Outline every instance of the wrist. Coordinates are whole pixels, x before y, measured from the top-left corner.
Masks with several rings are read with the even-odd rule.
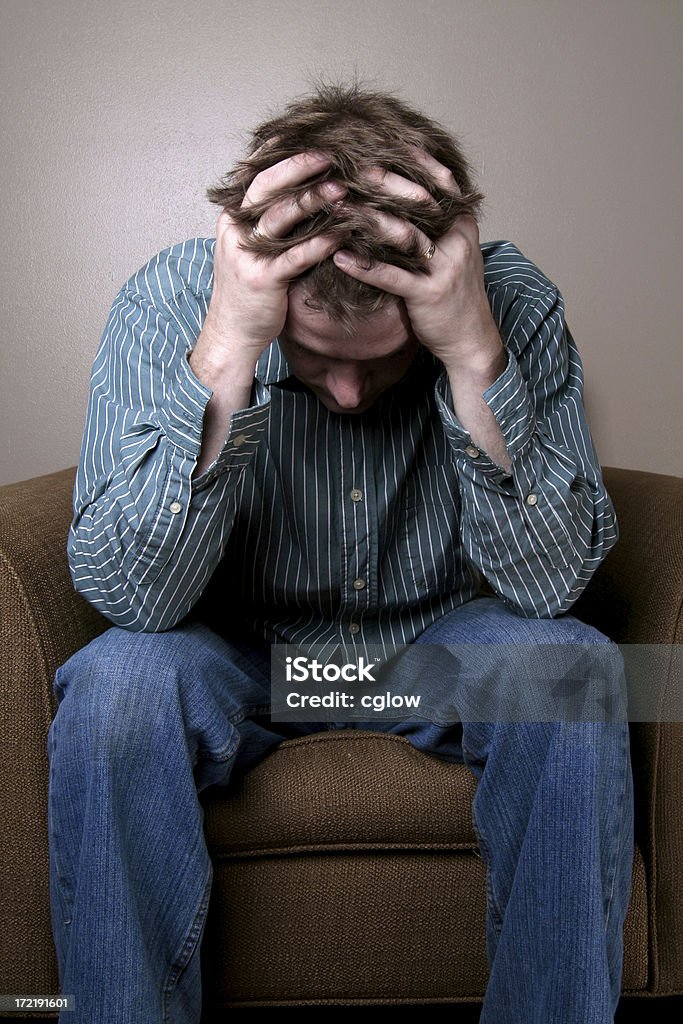
[[[260,353],[255,347],[251,347],[226,337],[218,338],[205,324],[189,357],[190,367],[198,378],[214,391],[228,379],[234,384],[251,385]]]
[[[442,360],[451,381],[466,381],[470,384],[478,386],[483,390],[495,381],[506,368],[508,360],[507,353],[496,331],[496,336],[489,339],[483,344],[479,344],[466,352],[450,353]]]
[[[212,315],[211,309],[209,309],[201,330],[198,340],[204,345],[209,346],[218,359],[228,357],[231,361],[246,362],[252,358],[255,363],[262,352],[273,339],[269,337],[264,339],[260,338],[254,339],[249,337],[242,327],[227,324],[219,318]]]

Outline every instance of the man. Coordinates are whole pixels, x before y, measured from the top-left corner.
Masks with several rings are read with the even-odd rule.
[[[75,587],[115,625],[60,668],[54,686],[60,705],[49,734],[52,914],[62,989],[76,994],[74,1021],[198,1022],[201,1009],[199,951],[212,877],[196,793],[250,767],[285,737],[329,727],[321,722],[281,723],[269,719],[271,643],[318,644],[328,651],[373,643],[609,644],[606,638],[566,613],[618,535],[583,411],[581,365],[556,287],[509,242],[479,244],[476,193],[458,146],[443,129],[389,95],[326,87],[256,129],[250,156],[209,195],[222,207],[215,240],[195,239],[161,253],[128,281],[114,303],[94,368],[68,551]],[[488,1024],[545,1020],[571,1024],[612,1021],[620,989],[623,921],[629,899],[632,850],[632,790],[625,722],[462,722],[462,728],[425,719],[381,723],[429,754],[468,764],[479,781],[473,814],[489,876],[487,938],[491,972],[481,1019]],[[483,576],[497,596],[477,598]]]

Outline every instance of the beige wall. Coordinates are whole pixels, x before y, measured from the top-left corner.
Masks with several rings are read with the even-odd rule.
[[[3,181],[0,382],[0,483],[72,465],[78,458],[90,367],[112,299],[121,283],[158,249],[195,234],[212,235],[215,214],[203,190],[240,155],[244,130],[292,95],[305,91],[312,74],[346,78],[355,73],[379,87],[393,89],[459,134],[488,197],[482,237],[512,239],[559,285],[567,300],[568,322],[581,348],[588,380],[586,402],[601,460],[607,464],[681,474],[683,352],[680,324],[681,37],[683,6],[679,0],[268,0],[33,0],[1,0],[0,9]]]

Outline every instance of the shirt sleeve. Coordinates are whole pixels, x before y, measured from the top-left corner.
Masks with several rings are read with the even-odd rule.
[[[511,460],[510,474],[477,448],[455,415],[449,381],[444,369],[435,384],[437,406],[459,471],[461,506],[461,538],[466,552],[507,606],[526,617],[553,617],[568,611],[619,536],[615,514],[605,487],[583,407],[583,371],[579,353],[564,320],[563,297],[553,288],[532,304],[519,298],[510,305],[500,326],[508,354],[507,367],[482,396],[498,422]]]
[[[114,303],[93,368],[84,435],[74,492],[74,515],[68,541],[69,566],[76,590],[115,625],[134,631],[162,631],[173,627],[195,604],[221,558],[235,518],[241,479],[265,431],[269,409],[268,391],[262,389],[250,408],[233,413],[225,445],[214,462],[202,475],[191,478],[200,452],[204,411],[212,393],[194,375],[189,364],[190,341],[162,305],[124,288]]]

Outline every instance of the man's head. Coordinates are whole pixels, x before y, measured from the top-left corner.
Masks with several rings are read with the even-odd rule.
[[[405,219],[420,228],[430,239],[439,239],[462,212],[476,215],[483,197],[472,185],[468,164],[453,137],[446,130],[393,96],[352,86],[324,86],[311,95],[288,105],[282,114],[265,122],[253,130],[249,156],[208,193],[210,200],[226,209],[235,221],[252,226],[277,199],[301,195],[317,183],[331,178],[347,187],[349,201],[342,206],[332,203],[299,224],[283,239],[249,237],[244,246],[264,258],[275,257],[294,242],[334,230],[342,246],[365,261],[380,260],[420,274],[427,269],[419,251],[401,249],[380,238],[367,210],[382,210]],[[329,258],[310,269],[298,282],[305,286],[307,304],[337,322],[343,335],[355,334],[359,320],[369,318],[388,305],[396,305],[395,297],[345,275]],[[306,150],[318,150],[332,156],[332,165],[303,185],[272,194],[260,204],[242,208],[243,197],[256,175],[273,164]],[[429,192],[431,202],[387,195],[365,176],[372,167],[392,172],[417,183]],[[452,172],[460,194],[447,191],[427,173],[415,153],[423,150]]]
[[[342,414],[365,412],[383,392],[400,381],[410,366],[418,347],[403,304],[395,302],[389,303],[370,316],[356,318],[354,333],[347,335],[341,333],[338,324],[323,311],[310,307],[305,284],[297,283],[290,288],[288,314],[284,329],[280,332],[279,340],[292,374],[313,391],[327,409]]]

